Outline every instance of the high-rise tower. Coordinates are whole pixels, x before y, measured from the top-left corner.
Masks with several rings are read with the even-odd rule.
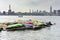
[[[9,5],[9,11],[11,11],[11,5]]]
[[[52,6],[50,6],[50,13],[52,13]]]
[[[11,14],[11,5],[9,5],[8,15],[9,14]]]
[[[9,10],[11,10],[11,5],[9,5]]]

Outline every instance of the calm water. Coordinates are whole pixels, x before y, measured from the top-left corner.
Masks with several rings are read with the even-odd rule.
[[[45,29],[35,31],[31,30],[20,31],[16,31],[10,32],[4,31],[0,32],[0,40],[60,40],[60,17],[58,16],[27,16],[29,17],[25,16],[22,18],[18,17],[20,18],[16,17],[18,16],[14,17],[12,15],[12,19],[11,16],[7,17],[9,16],[5,16],[0,18],[2,23],[4,18],[5,21],[8,20],[14,21],[15,18],[15,20],[20,19],[25,20],[31,19],[41,21],[47,22],[50,21],[53,23],[56,23],[56,25],[54,25],[49,28],[43,28]],[[17,18],[18,19],[16,19],[16,18]]]

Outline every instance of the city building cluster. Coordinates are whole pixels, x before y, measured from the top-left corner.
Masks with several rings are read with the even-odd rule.
[[[0,15],[33,15],[38,16],[36,15],[41,16],[60,16],[60,10],[53,10],[51,5],[50,7],[50,11],[48,12],[44,10],[44,11],[39,10],[33,11],[34,10],[29,10],[29,12],[23,12],[25,13],[21,12],[16,12],[11,10],[11,5],[9,5],[9,9],[8,12],[2,11],[4,12],[0,12]]]

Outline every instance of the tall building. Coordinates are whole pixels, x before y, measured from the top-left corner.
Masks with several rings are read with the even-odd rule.
[[[50,13],[52,13],[52,6],[50,6]]]
[[[11,5],[9,5],[8,15],[9,14],[11,14]]]
[[[37,8],[37,12],[38,14],[38,10]]]

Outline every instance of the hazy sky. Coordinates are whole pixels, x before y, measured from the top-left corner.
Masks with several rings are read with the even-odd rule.
[[[54,10],[55,9],[60,9],[60,0],[0,0],[0,11],[8,11],[8,7],[10,3],[11,5],[11,9],[17,12],[19,11],[24,12],[25,11],[29,11],[29,9],[35,10],[39,9],[37,10],[44,10],[49,11],[49,8],[51,4]]]

